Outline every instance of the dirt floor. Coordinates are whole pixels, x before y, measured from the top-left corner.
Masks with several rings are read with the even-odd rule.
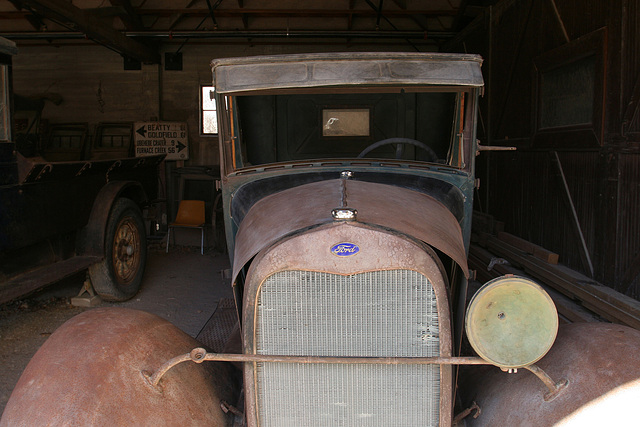
[[[141,290],[132,300],[118,304],[100,302],[96,307],[118,306],[144,310],[158,315],[170,321],[190,335],[195,337],[214,312],[220,299],[232,297],[228,279],[223,281],[221,272],[228,268],[228,257],[211,251],[200,256],[199,248],[181,247],[173,248],[168,255],[159,248],[150,248],[147,266]],[[51,334],[68,319],[90,308],[80,308],[72,306],[70,301],[78,292],[86,276],[82,273],[20,300],[0,305],[0,413],[2,413],[14,387],[30,359]]]

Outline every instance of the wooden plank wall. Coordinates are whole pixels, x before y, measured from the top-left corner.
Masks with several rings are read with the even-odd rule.
[[[53,123],[76,122],[88,122],[91,130],[98,122],[163,120],[174,121],[184,121],[188,122],[191,158],[187,165],[218,165],[217,138],[204,138],[199,135],[199,86],[211,83],[210,61],[215,54],[215,49],[183,49],[183,71],[165,71],[163,65],[142,63],[141,70],[124,70],[123,60],[121,56],[100,46],[91,45],[52,47],[47,46],[21,46],[15,59],[14,76],[16,93],[25,96],[36,96],[46,93],[56,93],[62,95],[63,103],[57,106],[47,102],[42,117]],[[179,48],[171,45],[168,50]]]
[[[481,209],[505,224],[505,230],[558,253],[563,264],[590,276],[610,287],[636,298],[640,296],[640,161],[640,0],[567,0],[523,1],[504,0],[490,9],[446,48],[452,51],[464,51],[482,54],[486,58],[483,68],[487,89],[481,106],[482,124],[478,134],[485,145],[515,145],[519,151],[483,153],[479,160],[478,170],[483,186],[476,201],[476,209]],[[543,66],[559,66],[578,57],[595,54],[594,114],[591,126],[546,133],[539,127],[539,74]],[[562,168],[568,193],[563,182],[558,163]]]
[[[53,123],[88,122],[91,130],[98,122],[159,120],[176,121],[186,121],[189,127],[190,157],[185,166],[218,165],[218,143],[216,137],[202,137],[199,133],[199,89],[201,85],[210,85],[212,80],[210,63],[214,58],[285,53],[362,50],[360,46],[279,44],[269,45],[260,42],[252,45],[237,42],[217,43],[192,40],[186,43],[177,40],[162,45],[160,50],[163,63],[165,52],[174,53],[178,51],[182,53],[183,67],[181,71],[164,70],[164,64],[152,65],[142,64],[142,70],[124,70],[123,58],[118,54],[96,44],[55,42],[51,44],[18,44],[19,51],[14,60],[15,93],[25,96],[37,96],[47,93],[56,93],[62,95],[63,103],[58,107],[48,102],[42,116]],[[412,51],[413,47],[401,41],[396,45],[381,45],[378,50]]]

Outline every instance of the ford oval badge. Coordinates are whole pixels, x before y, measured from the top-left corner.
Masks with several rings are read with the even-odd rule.
[[[335,245],[331,249],[331,253],[337,256],[344,257],[354,255],[359,252],[360,248],[356,244],[343,242]]]

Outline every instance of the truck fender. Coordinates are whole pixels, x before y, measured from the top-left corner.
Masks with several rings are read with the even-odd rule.
[[[147,377],[172,357],[188,353],[201,344],[169,322],[153,314],[135,310],[111,307],[89,310],[69,320],[50,336],[29,363],[13,391],[0,421],[0,426],[59,425],[196,425],[228,426],[233,422],[233,414],[225,414],[221,408],[221,400],[236,404],[240,389],[239,376],[234,366],[224,362],[183,363],[168,370],[154,387]]]
[[[567,385],[556,394],[546,394],[549,390],[542,381],[526,369],[518,369],[517,373],[508,374],[495,367],[469,367],[464,370],[469,374],[459,388],[466,391],[463,400],[467,408],[475,401],[481,410],[479,416],[473,420],[470,416],[465,420],[469,426],[524,425],[583,425],[577,421],[587,416],[597,425],[596,419],[605,419],[609,425],[633,424],[637,419],[635,407],[640,399],[640,364],[637,359],[640,352],[640,331],[622,325],[605,323],[575,323],[560,326],[556,340],[549,353],[536,364],[557,384],[567,380]],[[624,408],[612,412],[611,407]],[[630,395],[634,404],[628,404]]]
[[[148,200],[145,191],[140,183],[133,181],[114,181],[106,184],[99,192],[93,204],[92,210],[87,225],[83,228],[79,234],[79,239],[77,246],[79,255],[104,257],[105,235],[108,220],[112,205],[120,197],[126,197],[131,199],[139,206]]]

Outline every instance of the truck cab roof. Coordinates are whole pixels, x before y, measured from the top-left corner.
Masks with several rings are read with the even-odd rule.
[[[389,85],[408,85],[466,86],[479,87],[484,86],[481,70],[482,59],[479,55],[430,53],[369,53],[301,54],[218,59],[211,62],[214,78],[217,93],[231,93],[274,89],[348,86]]]

